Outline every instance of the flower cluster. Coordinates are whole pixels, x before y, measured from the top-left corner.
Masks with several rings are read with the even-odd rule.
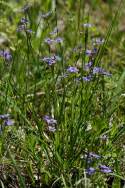
[[[110,167],[103,165],[99,165],[99,171],[106,174],[111,173],[112,173],[112,171]],[[88,167],[90,168],[86,169],[86,174],[91,175],[93,175],[96,171],[96,169],[92,167]]]
[[[104,173],[112,173],[112,172],[111,168],[105,165],[99,165],[97,169],[94,168],[90,166],[90,167],[86,169],[86,173],[89,175],[91,175],[95,173],[96,171],[97,170]],[[94,161],[92,160],[98,160],[102,157],[101,156],[95,153],[91,152],[87,153],[89,154],[85,154],[85,159],[86,159],[88,164],[90,164]]]
[[[108,72],[101,67],[93,67],[93,63],[91,60],[90,62],[86,63],[84,67],[85,72],[86,71],[90,71],[91,69],[91,72],[89,76],[90,77],[92,78],[93,75],[100,75],[111,76],[112,74]]]
[[[17,32],[25,31],[26,33],[30,33],[30,34],[34,32],[32,30],[28,28],[28,23],[29,23],[28,19],[24,18],[21,18],[20,22],[17,29]]]

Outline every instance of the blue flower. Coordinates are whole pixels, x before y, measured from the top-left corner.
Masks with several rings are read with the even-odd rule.
[[[46,43],[49,45],[53,43],[54,41],[54,40],[49,38],[45,38],[44,42],[45,40],[45,44]]]
[[[55,125],[51,126],[49,124],[48,129],[50,132],[55,132],[56,130],[55,126],[53,126]]]
[[[86,173],[89,175],[93,175],[96,171],[93,167],[88,167],[90,168],[86,169]]]
[[[0,115],[0,118],[3,122],[4,127],[5,126],[9,126],[14,125],[14,120],[10,119],[10,114],[2,114],[4,115]]]
[[[103,69],[100,67],[94,67],[93,70],[93,74],[99,73],[103,73]]]
[[[100,74],[108,76],[109,76],[113,75],[109,73],[104,70],[103,68],[99,67],[94,67],[93,70],[93,74]]]
[[[9,51],[4,51],[4,56],[5,60],[10,61],[12,58],[12,56]]]
[[[53,118],[47,115],[46,114],[43,118],[43,119],[48,125],[48,130],[51,132],[55,132],[56,130],[55,124],[56,125],[57,124],[57,120],[56,120]]]
[[[27,24],[28,22],[29,21],[25,18],[21,18],[20,23],[23,24]]]
[[[75,67],[71,66],[68,68],[67,67],[67,71],[71,73],[78,73],[79,70]]]
[[[56,43],[60,43],[63,42],[63,39],[60,37],[56,38],[55,41]]]
[[[14,125],[14,121],[11,119],[7,119],[6,121],[5,119],[4,125],[6,126],[10,126]]]
[[[31,33],[29,34],[34,33],[32,30],[27,27],[27,23],[29,22],[28,19],[24,18],[21,18],[20,23],[17,28],[17,32],[25,31],[27,33]]]
[[[101,156],[96,154],[92,152],[90,152],[89,155],[90,158],[100,159],[101,157]]]
[[[57,124],[57,120],[56,120],[53,118],[47,115],[46,114],[43,118],[44,121],[49,125]]]
[[[112,170],[108,167],[104,165],[100,165],[99,167],[101,172],[106,173],[112,173]]]
[[[87,71],[92,67],[93,63],[94,62],[89,61],[91,62],[86,63],[84,67],[85,70]]]
[[[25,31],[26,30],[26,26],[24,25],[19,25],[17,29],[15,30],[18,32]]]
[[[86,50],[86,55],[91,56],[92,54],[92,50]]]
[[[96,54],[97,53],[97,49],[95,48],[92,50],[86,50],[86,55],[88,56],[92,56]]]
[[[45,40],[45,44],[46,43],[49,45],[53,43],[59,43],[63,42],[63,39],[60,37],[58,37],[54,39],[49,38],[45,38],[44,42]]]
[[[93,76],[90,75],[82,77],[83,81],[84,81],[88,82],[92,80],[92,77]]]
[[[12,56],[8,50],[3,51],[5,50],[1,51],[0,52],[0,56],[2,57],[7,61],[11,61],[12,60]]]
[[[61,58],[58,56],[55,55],[51,57],[45,57],[42,59],[41,60],[47,63],[49,64],[47,65],[51,65],[50,66],[56,63],[56,61],[61,61]]]

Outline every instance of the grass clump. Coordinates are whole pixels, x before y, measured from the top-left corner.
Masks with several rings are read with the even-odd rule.
[[[110,1],[106,3],[99,1],[99,8],[96,1],[91,2],[79,1],[75,4],[74,1],[61,2],[63,1],[30,1],[26,5],[24,1],[16,1],[0,1],[1,6],[0,10],[2,17],[0,35],[0,90],[1,94],[0,99],[0,165],[1,177],[0,179],[1,187],[50,187],[54,188],[66,187],[64,188],[72,187],[76,188],[83,187],[121,187],[125,180],[124,171],[124,108],[124,82],[125,78],[124,65],[124,37],[121,31],[117,29],[121,27],[122,14],[124,15],[122,8],[124,1],[116,2]],[[104,10],[103,20],[99,20],[93,17],[96,13],[102,16],[100,10]],[[108,11],[111,6],[113,11]],[[103,28],[102,22],[107,28]]]

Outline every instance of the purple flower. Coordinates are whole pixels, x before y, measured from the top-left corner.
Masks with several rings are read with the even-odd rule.
[[[49,45],[53,43],[55,41],[53,39],[47,38],[44,40],[46,44],[47,43]]]
[[[60,43],[63,42],[63,39],[60,37],[56,38],[55,41],[56,43]]]
[[[44,57],[42,60],[47,63],[49,64],[47,65],[51,65],[50,66],[56,63],[56,61],[60,61],[62,59],[58,56],[55,55],[51,57]]]
[[[112,170],[108,167],[104,165],[100,165],[99,167],[101,172],[106,173],[112,173]]]
[[[12,56],[9,51],[4,51],[4,56],[5,60],[10,61],[12,58]]]
[[[55,126],[53,125],[54,126],[50,125],[52,126],[48,126],[48,130],[51,132],[55,132],[56,130]]]
[[[68,68],[67,67],[67,71],[71,73],[78,73],[79,70],[75,67],[71,66]]]
[[[92,80],[92,77],[93,76],[90,75],[82,77],[83,81],[84,81],[88,82]]]
[[[56,59],[52,57],[53,58],[45,57],[44,56],[43,61],[48,63],[48,65],[52,65],[56,63]]]
[[[14,124],[14,120],[10,119],[10,114],[2,114],[4,115],[0,115],[0,119],[2,120],[4,124],[2,125],[6,126],[10,126]]]
[[[87,71],[92,67],[93,63],[94,62],[88,62],[90,63],[86,63],[84,67],[85,70]]]
[[[111,74],[105,71],[103,68],[99,67],[94,67],[93,70],[93,74],[100,74],[108,76],[111,76]]]
[[[93,175],[94,174],[96,170],[92,167],[88,167],[90,168],[86,169],[86,173],[89,175]]]
[[[27,24],[28,22],[29,21],[25,18],[21,18],[21,19],[20,23],[23,24]]]
[[[59,43],[63,42],[63,39],[61,37],[57,37],[56,39],[47,38],[44,40],[46,44],[47,43],[49,45],[55,42],[55,43]]]
[[[10,61],[11,61],[12,57],[12,56],[9,51],[5,50],[6,51],[2,50],[4,51],[0,51],[0,56],[4,58],[5,60]]]
[[[102,157],[92,152],[90,152],[89,155],[90,158],[100,159]]]
[[[44,121],[49,125],[57,124],[57,120],[56,120],[53,118],[47,115],[46,114],[43,118]]]
[[[26,26],[27,22],[28,24],[28,20],[25,18],[21,18],[20,23],[20,25],[18,25],[17,32],[24,31],[25,31],[27,27]]]
[[[100,73],[104,72],[102,71],[104,70],[100,67],[94,67],[93,70],[93,74]]]
[[[19,25],[16,30],[17,32],[24,31],[26,28],[26,26],[24,25]]]
[[[86,50],[86,55],[89,56],[95,55],[97,53],[97,49],[95,48],[92,50]]]
[[[48,130],[51,132],[55,132],[56,130],[55,124],[56,125],[57,124],[57,120],[56,120],[53,118],[47,115],[46,114],[43,118],[43,119],[48,125]]]
[[[86,50],[86,55],[91,56],[92,54],[92,50]]]
[[[8,120],[5,120],[4,124],[5,123],[4,125],[6,126],[10,126],[14,125],[14,121],[10,119],[6,119]]]

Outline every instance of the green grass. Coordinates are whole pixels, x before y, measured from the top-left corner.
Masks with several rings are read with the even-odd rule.
[[[29,187],[54,188],[87,188],[91,187],[104,188],[111,184],[111,177],[113,180],[111,187],[116,188],[120,188],[121,180],[125,180],[124,148],[125,124],[125,85],[124,54],[125,50],[124,27],[124,1],[108,1],[105,3],[102,1],[75,1],[71,0],[65,1],[52,1],[48,0],[44,1],[29,1],[29,8],[24,12],[22,8],[27,3],[24,1],[5,1],[0,1],[0,12],[1,16],[0,25],[0,110],[0,115],[10,114],[10,118],[4,118],[0,116],[0,124],[1,128],[0,135],[0,187],[18,187],[25,188]],[[49,46],[45,41],[48,37],[54,40],[58,37],[60,37],[64,40],[60,43],[54,42]],[[23,31],[17,31],[20,26],[22,17],[28,20]],[[54,55],[58,56],[56,60],[52,59],[53,64],[50,65],[42,59],[46,57],[53,57]],[[9,50],[12,56],[10,61],[2,54],[2,50]],[[106,173],[100,169],[99,165],[106,165],[113,172]],[[86,50],[93,50],[93,48],[97,48],[97,53],[91,57],[86,54]],[[77,67],[76,73],[72,73],[67,70],[70,66]],[[50,125],[44,118],[45,114],[53,118]],[[101,38],[104,39],[104,43],[93,45],[94,41]],[[91,176],[86,172],[91,166],[95,171]],[[89,61],[93,62],[92,66],[86,71],[85,66]],[[95,67],[99,67],[104,68],[97,73],[93,74]],[[84,23],[91,23],[93,27],[84,27]],[[90,80],[85,82],[85,77],[91,74]],[[55,34],[50,34],[57,26],[58,30]],[[14,125],[10,126],[6,123],[13,123],[9,120],[14,120]],[[49,12],[48,17],[41,15]],[[52,123],[54,118],[58,123]],[[99,156],[89,156],[93,153]],[[30,28],[33,32],[26,32]],[[112,72],[112,75],[105,75]]]

